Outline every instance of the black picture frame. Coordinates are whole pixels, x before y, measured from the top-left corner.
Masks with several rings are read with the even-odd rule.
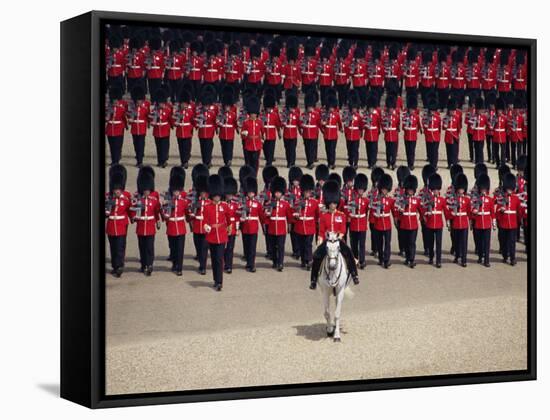
[[[112,12],[94,11],[61,22],[61,397],[91,408],[97,408],[314,394],[530,380],[536,379],[536,177],[536,94],[537,44],[535,39],[527,39],[327,26]],[[528,84],[530,157],[528,190],[531,208],[529,213],[530,247],[528,259],[527,370],[516,371],[332,382],[238,388],[105,396],[105,266],[104,222],[101,203],[105,183],[104,164],[105,142],[101,125],[103,109],[102,84],[103,55],[102,25],[110,22],[169,26],[180,25],[207,27],[214,29],[286,32],[391,39],[405,39],[413,41],[523,48],[528,50],[529,79]]]

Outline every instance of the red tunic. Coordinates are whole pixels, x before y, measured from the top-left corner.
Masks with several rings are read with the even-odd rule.
[[[458,196],[458,194],[452,203],[450,199],[447,199],[446,207],[445,212],[445,218],[450,221],[451,228],[456,229],[467,229],[469,226],[471,202],[470,197],[466,195]]]
[[[352,65],[348,59],[343,60],[338,60],[334,65],[334,81],[335,85],[344,85],[349,83],[349,79],[351,71],[350,65]]]
[[[482,89],[486,90],[495,89],[497,82],[496,80],[497,76],[497,70],[495,64],[491,63],[486,65],[486,66],[482,71],[482,80],[481,85]]]
[[[215,203],[211,200],[204,208],[204,226],[206,233],[206,241],[210,244],[225,244],[228,240],[228,227],[231,223],[230,219],[231,213],[227,204],[222,201]]]
[[[362,59],[355,61],[354,70],[352,76],[353,87],[363,87],[367,85],[368,75],[368,66],[366,62]]]
[[[328,211],[320,214],[319,219],[319,237],[326,240],[328,233],[334,233],[342,235],[345,235],[346,232],[347,222],[346,214],[339,210],[332,211],[334,212]]]
[[[150,236],[156,234],[156,223],[160,218],[160,210],[161,212],[160,204],[157,193],[153,192],[148,196],[146,197],[135,196],[132,200],[132,206],[133,210],[130,211],[130,216],[132,220],[136,222],[136,234],[139,236]],[[138,205],[141,209],[137,210]]]
[[[379,63],[372,66],[369,71],[369,82],[370,86],[375,87],[379,87],[383,86],[384,82],[385,70],[384,66],[380,63]]]
[[[146,69],[146,53],[142,50],[138,50],[140,51],[130,52],[127,57],[127,77],[131,79],[141,78],[145,75]]]
[[[347,201],[347,205],[345,207],[345,213],[348,221],[350,230],[354,232],[366,232],[368,228],[368,219],[369,199],[366,197],[362,197],[357,195],[351,198],[353,199]]]
[[[490,229],[495,218],[494,207],[494,199],[487,195],[480,195],[479,201],[471,200],[470,212],[473,223],[473,227],[476,229]]]
[[[198,198],[196,205],[198,207],[195,209],[192,208],[192,201],[188,208],[188,212],[187,219],[191,224],[192,232],[195,234],[202,234],[206,233],[204,229],[204,219],[203,212],[205,207],[209,202],[208,197]]]
[[[399,112],[395,109],[390,112],[385,112],[382,118],[382,129],[384,133],[384,140],[387,142],[398,142],[398,136],[400,123],[400,119]]]
[[[511,142],[515,142],[514,143],[523,141],[524,137],[525,121],[522,114],[515,109],[510,119],[508,119],[508,129],[507,133]]]
[[[243,144],[244,150],[249,151],[258,151],[262,149],[262,133],[264,129],[264,126],[260,118],[253,120],[249,118],[245,120],[242,126],[241,133],[242,138],[244,143]]]
[[[485,141],[486,139],[488,125],[487,122],[487,116],[484,114],[475,114],[471,117],[472,119],[472,141]]]
[[[293,210],[293,217],[294,232],[300,235],[313,235],[316,233],[317,221],[319,218],[319,202],[314,198],[308,198],[301,201],[302,207],[300,207],[297,204]]]
[[[264,141],[275,141],[277,137],[278,131],[282,125],[280,118],[278,108],[272,108],[274,109],[265,110],[261,116],[261,119],[263,123],[263,133]]]
[[[429,115],[426,115],[422,122],[423,124],[423,129],[425,136],[425,141],[429,143],[430,142],[440,142],[441,132],[441,118],[439,112],[435,111],[430,113]]]
[[[449,88],[450,84],[450,80],[451,72],[450,68],[447,63],[440,63],[439,65],[438,72],[436,80],[436,88],[441,89],[445,89]]]
[[[167,236],[176,236],[185,235],[187,232],[186,221],[186,217],[188,213],[189,201],[181,194],[177,197],[173,197],[170,204],[171,208],[167,208],[166,204],[162,208],[162,215],[166,225],[166,230]]]
[[[266,63],[266,74],[265,79],[267,84],[271,86],[277,86],[281,84],[283,80],[284,63],[282,59],[278,57],[272,57],[269,63]]]
[[[106,57],[107,69],[107,73],[109,77],[114,77],[123,76],[126,65],[126,53],[122,49],[118,49],[114,51],[109,53],[108,53]]]
[[[172,126],[176,127],[176,137],[178,138],[187,139],[193,137],[193,130],[195,126],[195,110],[193,105],[189,104],[185,107],[182,103],[181,105],[176,107],[175,111],[172,115]]]
[[[406,70],[404,74],[404,83],[406,88],[417,88],[419,84],[420,76],[420,71],[419,66],[416,61],[409,61]]]
[[[217,124],[219,131],[219,138],[222,140],[226,140],[230,141],[234,140],[236,129],[238,128],[237,123],[238,120],[237,113],[230,109],[221,111],[217,119]]]
[[[278,236],[287,235],[288,225],[292,220],[292,210],[289,204],[285,199],[271,201],[271,204],[264,208],[265,214],[265,218],[268,230],[268,234]]]
[[[198,135],[199,139],[213,139],[216,129],[216,122],[218,110],[217,106],[212,105],[205,109],[204,107],[196,112],[196,123],[198,127]]]
[[[300,116],[301,114],[299,108],[295,108],[290,110],[287,109],[283,110],[283,114],[281,116],[281,121],[283,128],[283,139],[296,139],[298,134],[298,128],[300,121]]]
[[[370,211],[369,215],[372,215],[374,225],[374,229],[380,231],[384,231],[391,230],[392,227],[391,218],[394,208],[395,200],[390,197],[377,195],[376,199],[370,201]]]
[[[123,100],[116,100],[115,103],[109,106],[106,112],[106,123],[105,134],[110,137],[123,136],[126,126],[127,122],[126,117],[128,104]]]
[[[264,214],[262,205],[257,198],[252,199],[248,198],[246,200],[246,206],[240,206],[239,210],[240,220],[240,227],[243,234],[257,234]]]
[[[421,128],[420,121],[420,116],[416,110],[408,110],[403,113],[402,122],[402,128],[404,132],[404,141],[417,141],[418,133]]]
[[[476,63],[471,64],[467,72],[466,85],[468,89],[481,89],[481,75],[482,73],[480,64],[476,62]]]
[[[506,133],[508,125],[507,117],[504,113],[500,112],[497,116],[495,125],[493,129],[493,142],[498,144],[502,144],[506,143]]]
[[[446,115],[443,119],[443,130],[445,130],[444,137],[444,141],[448,144],[452,144],[459,141],[460,137],[461,125],[461,116],[456,112],[452,112],[451,115]]]
[[[423,66],[422,66],[420,78],[420,83],[422,87],[429,88],[433,87],[435,84],[435,63],[431,62],[427,64]]]
[[[147,77],[150,79],[159,79],[163,78],[165,69],[165,56],[163,51],[153,51],[150,57],[150,60],[148,64],[147,71]]]
[[[381,120],[381,114],[379,109],[375,109],[372,111],[367,111],[363,121],[364,121],[364,140],[368,142],[377,142],[379,139]]]
[[[315,140],[318,139],[321,122],[320,114],[315,110],[310,111],[306,111],[301,116],[299,120],[299,126],[301,130],[302,136],[305,139],[311,139]]]
[[[319,81],[319,86],[332,86],[332,82],[334,78],[334,64],[333,60],[323,60],[320,66]]]
[[[519,65],[518,65],[513,76],[513,89],[516,90],[526,90],[527,88],[527,68],[525,64],[521,64]]]
[[[189,80],[196,81],[201,81],[203,77],[205,64],[203,58],[197,55],[198,56],[191,56],[189,60],[188,75]]]
[[[444,213],[447,205],[445,197],[439,196],[432,196],[431,204],[427,205],[423,205],[421,208],[421,213],[425,222],[426,227],[432,229],[440,229],[444,227]]]
[[[168,57],[167,56],[166,75],[167,79],[172,80],[178,80],[182,79],[184,72],[184,68],[187,58],[184,53],[175,53]]]
[[[301,67],[301,76],[303,85],[310,85],[316,81],[317,77],[317,68],[318,62],[316,58],[312,57],[305,59]]]
[[[229,213],[229,229],[228,236],[235,236],[239,230],[240,222],[240,202],[236,200],[232,200],[230,201],[226,201]]]
[[[520,208],[521,202],[517,194],[513,193],[511,194],[505,194],[500,198],[495,198],[496,209],[495,210],[498,226],[502,229],[517,229],[520,216]]]
[[[455,89],[464,89],[466,86],[466,78],[465,80],[466,72],[466,68],[463,63],[458,63],[455,68],[452,75],[451,82],[451,87]]]
[[[512,85],[512,74],[511,69],[509,65],[505,65],[500,67],[497,74],[497,90],[500,92],[510,92]]]
[[[339,111],[338,110],[328,111],[328,116],[326,120],[321,122],[322,126],[321,125],[321,130],[323,134],[325,140],[337,141],[339,133],[342,129],[342,123]],[[359,115],[359,121],[361,118]],[[360,136],[360,131],[358,130]]]
[[[130,210],[131,202],[128,196],[129,192],[125,192],[118,198],[114,197],[110,198],[108,193],[105,195],[106,199],[111,201],[111,208],[109,212],[106,212],[106,234],[109,236],[125,236],[127,233],[127,229],[129,222]]]
[[[162,138],[170,136],[171,125],[172,119],[172,107],[168,104],[159,104],[161,105],[154,106],[149,115],[150,123],[153,128],[153,136],[157,138]]]
[[[296,63],[292,64],[288,63],[284,66],[283,73],[284,83],[283,85],[285,89],[290,89],[294,87],[299,87],[301,82],[301,72],[299,67]]]
[[[344,129],[344,134],[347,141],[359,141],[364,127],[364,119],[359,111],[356,111],[351,114],[351,119],[345,122]]]
[[[149,122],[150,102],[146,100],[140,101],[128,110],[128,121],[131,127],[131,135],[145,135],[147,131],[148,124]]]
[[[395,218],[399,220],[399,228],[405,230],[418,230],[418,216],[421,212],[421,201],[419,197],[413,196],[405,196],[405,203],[402,208],[398,208],[396,202],[394,214]]]
[[[250,83],[260,83],[265,73],[266,68],[264,62],[260,59],[254,58],[246,64],[245,68],[246,80]]]
[[[244,73],[244,66],[242,60],[237,56],[231,56],[226,62],[224,67],[225,73],[225,79],[227,83],[233,83],[241,81]]]

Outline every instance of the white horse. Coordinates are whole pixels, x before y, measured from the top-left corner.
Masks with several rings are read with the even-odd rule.
[[[352,297],[353,293],[348,288],[351,278],[344,259],[340,251],[340,243],[336,234],[331,232],[326,242],[327,254],[322,262],[318,278],[318,282],[323,297],[324,307],[324,313],[327,323],[326,331],[328,337],[333,336],[335,342],[341,342],[340,331],[340,319],[343,299],[345,293]],[[332,318],[330,310],[330,297],[332,294],[335,298],[334,322],[332,322]]]

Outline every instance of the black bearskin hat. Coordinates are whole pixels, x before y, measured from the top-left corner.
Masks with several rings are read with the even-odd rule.
[[[216,174],[215,174],[208,176],[208,192],[210,197],[219,196],[223,196],[224,194],[224,181],[222,177]]]
[[[248,165],[243,165],[239,170],[239,181],[242,185],[243,180],[247,177],[249,176],[256,177],[256,172],[254,168]]]
[[[197,164],[192,168],[191,177],[191,178],[194,185],[196,181],[199,176],[203,176],[208,177],[209,175],[209,170],[207,166],[201,163],[198,164]]]
[[[225,179],[232,178],[233,176],[233,172],[231,168],[227,166],[221,166],[218,170],[218,175]]]
[[[131,97],[133,101],[137,101],[146,99],[145,98],[145,90],[142,85],[138,84],[136,84],[131,90]]]
[[[357,174],[355,169],[351,166],[347,166],[343,168],[342,172],[342,176],[344,183],[350,182],[354,180],[354,179]]]
[[[385,104],[387,108],[395,108],[396,106],[396,97],[392,95],[388,95],[386,98]]]
[[[518,157],[516,162],[517,170],[520,171],[525,172],[527,168],[528,163],[528,159],[526,155],[522,155]]]
[[[483,174],[480,174],[476,181],[476,183],[478,190],[487,190],[487,192],[490,188],[490,179],[488,175],[485,173],[481,173]]]
[[[448,111],[452,111],[456,110],[458,106],[457,101],[454,97],[450,97],[447,103],[447,109]]]
[[[233,43],[229,45],[228,50],[228,54],[231,55],[239,55],[240,53],[240,48],[238,44],[234,43]]]
[[[262,173],[262,177],[264,184],[269,184],[273,179],[274,178],[279,175],[278,170],[275,166],[270,165],[263,167]]]
[[[505,100],[501,97],[498,97],[496,101],[496,109],[499,110],[505,110],[506,108],[506,104]]]
[[[171,168],[170,173],[170,180],[177,175],[183,178],[183,183],[181,187],[182,190],[184,187],[185,180],[186,176],[185,170],[183,167],[179,166],[175,166]]]
[[[450,174],[451,180],[455,180],[454,179],[457,174],[463,173],[463,168],[460,164],[456,163],[452,165],[450,169]]]
[[[300,179],[303,175],[302,169],[296,166],[294,166],[289,169],[288,174],[289,183],[291,183],[294,181],[299,181]]]
[[[241,187],[244,193],[249,193],[254,192],[252,193],[257,194],[258,190],[258,185],[257,180],[255,177],[251,176],[246,176],[248,177],[245,177],[241,184]]]
[[[486,165],[483,163],[477,163],[474,168],[474,176],[477,180],[478,179],[480,175],[489,173],[488,172],[488,169]]]
[[[209,176],[199,175],[194,182],[194,187],[197,193],[209,192],[208,191],[208,182]]]
[[[498,172],[499,182],[502,182],[505,175],[511,172],[509,166],[505,164],[503,164],[498,168]]]
[[[276,176],[272,181],[270,187],[272,194],[279,192],[283,194],[285,194],[287,187],[286,181],[283,177],[279,176]]]
[[[109,98],[112,100],[118,100],[122,99],[123,94],[123,90],[121,85],[117,83],[115,83],[110,86],[109,91]]]
[[[315,189],[315,182],[313,178],[310,174],[304,174],[300,179],[300,187],[302,191],[311,191]]]
[[[288,94],[287,96],[286,94],[285,105],[288,108],[296,108],[298,103],[298,101],[296,95],[292,94]]]
[[[377,185],[379,190],[383,190],[384,189],[388,191],[391,191],[393,184],[393,180],[391,176],[392,175],[386,174],[384,173],[380,178]]]
[[[185,178],[184,173],[178,171],[171,174],[169,181],[169,188],[170,192],[177,191],[182,191],[184,190]]]
[[[483,98],[479,97],[477,97],[475,101],[475,105],[476,109],[484,109],[484,102]]]
[[[411,190],[416,191],[418,187],[418,180],[416,176],[411,174],[406,177],[405,178],[403,182],[403,187],[406,191]]]
[[[442,186],[442,179],[440,175],[436,173],[433,173],[428,179],[428,188],[431,190],[441,190]]]
[[[424,184],[426,184],[428,180],[429,177],[436,172],[436,171],[435,167],[429,164],[426,164],[422,169],[422,177]]]
[[[408,109],[417,109],[418,103],[417,96],[414,94],[407,96],[406,104]]]
[[[406,177],[406,176],[410,175],[410,170],[407,165],[402,165],[398,167],[396,173],[399,187],[400,186],[402,186],[403,182]]]
[[[458,173],[453,179],[453,180],[452,184],[456,191],[457,190],[462,189],[465,191],[469,190],[468,189],[468,180],[467,176],[463,173]]]
[[[515,191],[517,187],[516,178],[516,176],[511,173],[508,173],[504,175],[502,183],[502,186],[505,191],[510,190]]]
[[[340,187],[336,181],[330,180],[322,186],[324,204],[327,206],[332,203],[339,204],[340,200]]]
[[[305,108],[311,107],[315,107],[317,101],[316,100],[316,95],[311,92],[308,92],[305,96],[304,100],[304,104]]]
[[[137,186],[139,194],[143,194],[145,190],[153,191],[155,187],[154,176],[154,170],[150,167],[143,167],[139,171],[137,179]]]
[[[328,96],[327,97],[327,107],[332,108],[336,108],[338,105],[338,101],[335,95],[330,95]]]
[[[275,106],[276,100],[274,96],[272,95],[268,95],[266,94],[263,99],[263,102],[264,108],[274,108]]]
[[[338,173],[334,172],[328,175],[327,181],[334,181],[338,184],[341,189],[342,186],[342,181],[341,177]]]
[[[360,173],[358,174],[357,174],[354,180],[354,189],[357,190],[361,190],[366,191],[368,187],[368,178],[365,174],[361,173]]]
[[[378,183],[379,180],[384,173],[384,170],[380,167],[374,167],[371,172],[371,185],[377,187]]]
[[[315,172],[315,179],[318,181],[325,181],[328,179],[329,173],[329,169],[327,165],[323,164],[320,164],[316,167]]]
[[[434,97],[432,97],[428,99],[428,103],[427,106],[428,110],[432,111],[436,111],[438,108],[438,102],[436,98]]]
[[[260,110],[260,101],[258,97],[256,96],[252,96],[247,99],[246,106],[246,111],[250,114],[259,114]]]
[[[250,46],[250,56],[253,57],[260,57],[261,53],[261,48],[259,45],[255,44]]]
[[[227,177],[229,178],[222,178],[224,181],[224,194],[225,196],[230,195],[236,195],[238,191],[238,185],[236,179],[232,177]]]
[[[116,189],[124,190],[126,185],[126,181],[127,175],[126,169],[123,165],[119,164],[114,164],[109,170],[109,189],[111,193]]]
[[[379,103],[378,98],[377,100],[376,94],[372,93],[374,94],[369,94],[369,96],[367,98],[367,107],[370,108],[376,108]]]

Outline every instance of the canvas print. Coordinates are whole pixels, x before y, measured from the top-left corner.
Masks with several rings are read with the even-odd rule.
[[[193,26],[149,26],[106,24],[103,29],[105,102],[103,127],[105,138],[105,389],[107,395],[148,393],[523,370],[527,369],[528,182],[530,149],[527,50],[490,46],[329,36],[320,34],[215,30]]]

